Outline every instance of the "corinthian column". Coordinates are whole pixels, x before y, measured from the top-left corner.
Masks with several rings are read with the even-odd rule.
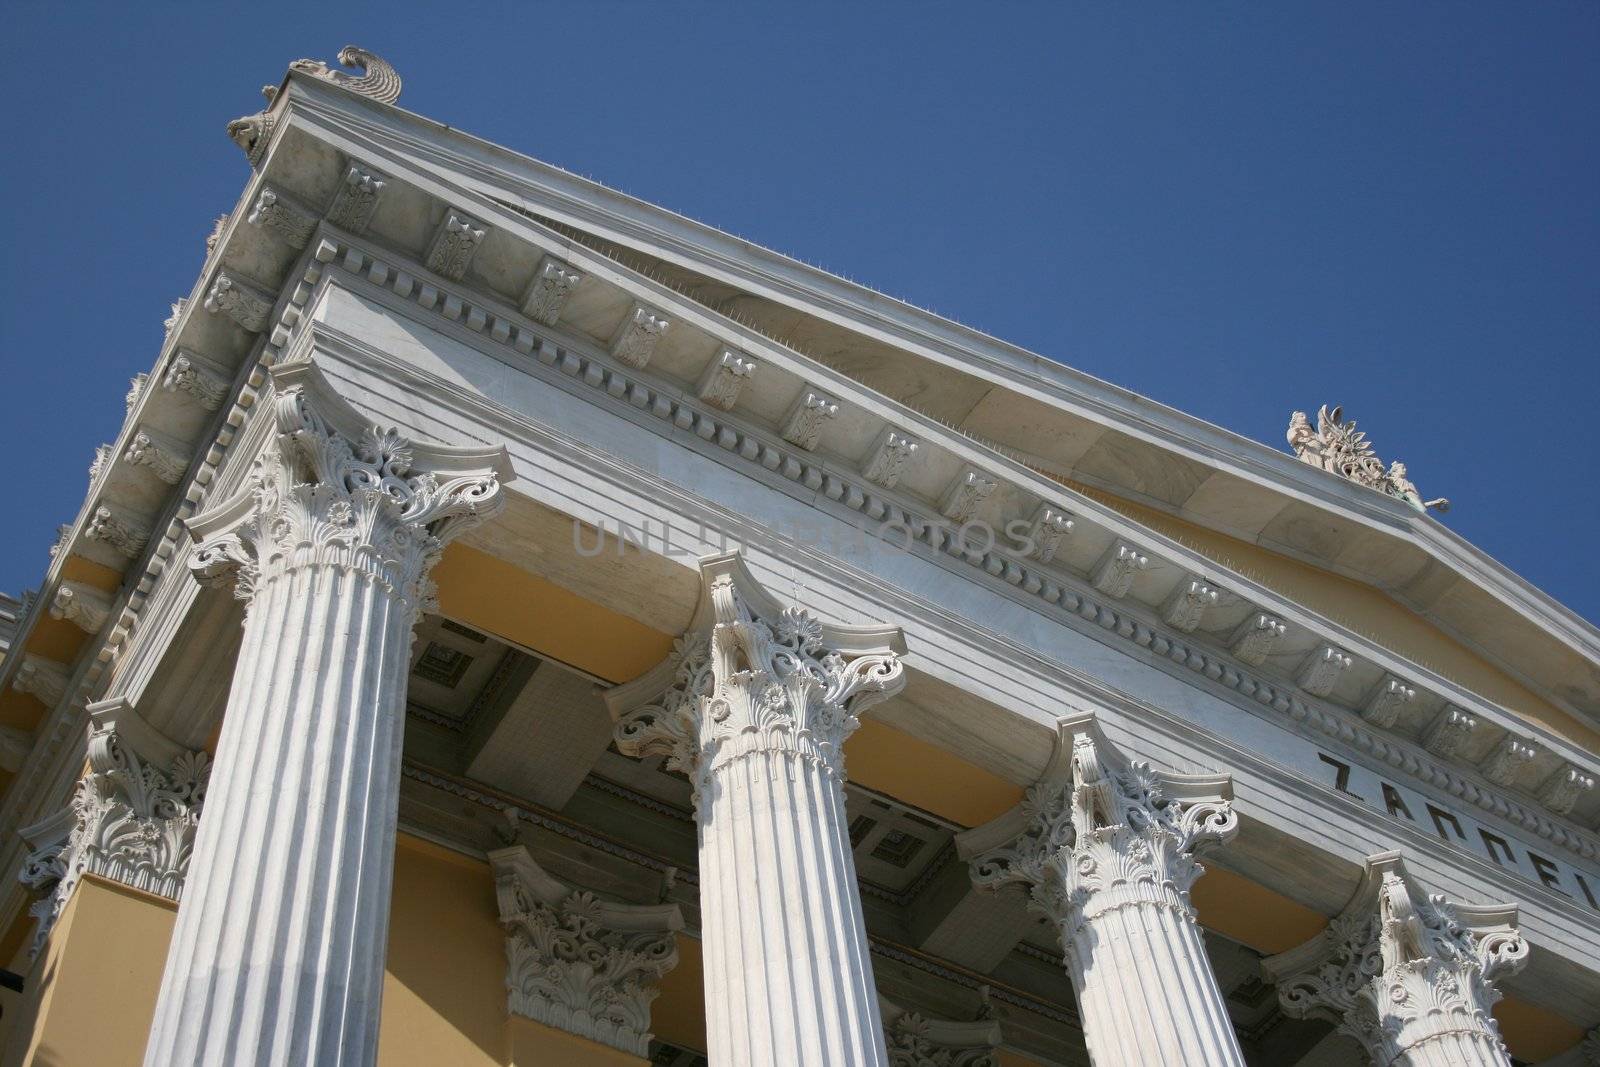
[[[500,506],[500,482],[511,477],[503,451],[413,445],[393,432],[367,426],[307,364],[275,370],[270,411],[276,432],[236,496],[188,523],[198,543],[190,565],[201,581],[231,581],[249,607],[205,813],[197,836],[145,1059],[147,1067],[229,1064],[368,1065],[375,1060],[395,834],[406,674],[414,623],[432,597],[428,573],[448,539]]]
[[[1189,889],[1205,869],[1192,858],[1197,851],[1230,838],[1238,830],[1228,777],[1166,774],[1121,758],[1097,732],[1092,714],[1060,720],[1055,752],[1042,778],[1011,813],[957,836],[958,854],[971,862],[975,884],[994,888],[1014,882],[1028,886],[1032,906],[1056,925],[1081,1015],[1088,1052],[1096,1067],[1140,1067],[1157,1064],[1243,1067],[1244,1061],[1190,904]]]
[[[1450,903],[1443,895],[1424,893],[1406,871],[1397,851],[1369,856],[1363,879],[1350,903],[1322,934],[1296,948],[1262,961],[1267,976],[1278,984],[1280,1004],[1289,1016],[1325,1018],[1362,1044],[1377,1067],[1508,1067],[1511,1062],[1489,1009],[1501,997],[1492,980],[1525,964],[1529,948],[1515,929],[1516,905],[1474,906]]]
[[[696,618],[667,661],[642,678],[608,693],[620,748],[632,754],[661,754],[692,779],[696,808],[710,1062],[748,1067],[886,1067],[887,1059],[848,832],[841,747],[867,704],[892,696],[903,684],[898,629],[826,626],[803,609],[782,607],[758,587],[735,555],[702,561],[703,594]]]

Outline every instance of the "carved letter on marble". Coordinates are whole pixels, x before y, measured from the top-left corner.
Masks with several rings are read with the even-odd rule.
[[[216,784],[195,846],[146,1053],[146,1067],[193,1067],[215,1063],[282,1063],[369,1067],[375,1058],[398,799],[399,765],[412,629],[433,594],[429,572],[449,540],[502,505],[500,486],[512,474],[503,449],[431,446],[369,423],[338,396],[310,363],[275,366],[265,403],[275,431],[234,496],[187,522],[198,543],[188,565],[203,582],[230,582],[249,606],[217,754]]]
[[[491,851],[488,856],[495,879],[500,920],[506,931],[508,1011],[640,1057],[648,1055],[650,1039],[650,1005],[657,995],[655,983],[678,962],[675,932],[682,928],[682,917],[676,904],[632,905],[603,901],[590,892],[567,886],[540,869],[523,845]]]
[[[1501,996],[1492,981],[1523,966],[1529,947],[1515,930],[1516,906],[1463,906],[1423,892],[1406,872],[1398,852],[1370,856],[1361,885],[1345,909],[1323,933],[1295,949],[1263,961],[1263,969],[1278,986],[1283,1011],[1295,1018],[1318,1017],[1334,1022],[1340,1031],[1360,1042],[1377,1067],[1449,1064],[1465,1067],[1509,1067],[1510,1061],[1489,1009]]]
[[[570,294],[586,276],[562,260],[547,254],[539,263],[522,305],[523,314],[534,320],[552,326],[557,324]]]
[[[867,705],[895,694],[904,683],[897,629],[827,626],[802,608],[782,606],[761,589],[734,555],[702,561],[702,598],[694,620],[671,658],[643,677],[607,693],[621,750],[632,755],[662,755],[693,782],[698,829],[710,1061],[752,1067],[886,1067],[886,1055],[845,812],[842,745]],[[793,945],[807,945],[805,967],[791,966]]]
[[[731,349],[724,349],[710,363],[701,377],[697,390],[699,398],[723,410],[732,410],[744,385],[752,379],[757,367],[756,362],[743,354]]]
[[[1119,756],[1099,734],[1092,714],[1060,720],[1053,759],[1021,805],[990,823],[957,835],[958,854],[971,863],[973,881],[982,889],[1018,883],[1028,888],[1032,907],[1054,924],[1076,993],[1091,1061],[1103,1064],[1174,1064],[1243,1066],[1243,1057],[1189,901],[1190,888],[1204,870],[1192,856],[1229,839],[1239,828],[1227,776],[1165,774]],[[1139,1004],[1139,1023],[1127,1024],[1129,1003]]]

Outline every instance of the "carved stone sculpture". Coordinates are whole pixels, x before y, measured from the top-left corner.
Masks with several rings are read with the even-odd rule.
[[[1279,986],[1279,1002],[1290,1017],[1324,1017],[1362,1044],[1376,1067],[1398,1064],[1447,1063],[1481,1067],[1510,1064],[1490,1009],[1500,996],[1492,981],[1523,966],[1529,947],[1515,930],[1516,906],[1462,906],[1422,891],[1407,874],[1398,852],[1386,852],[1368,858],[1364,878],[1351,902],[1323,933],[1295,949],[1263,961],[1263,969]]]
[[[292,70],[328,81],[350,92],[387,104],[394,104],[400,94],[402,82],[397,73],[387,62],[370,52],[355,46],[347,46],[338,53],[339,64],[361,71],[358,76],[330,67],[322,61],[307,59],[296,60],[290,66]],[[271,144],[276,118],[270,113],[279,91],[277,85],[267,85],[261,90],[269,105],[266,110],[234,120],[227,125],[228,135],[246,154],[251,166],[259,166]]]
[[[522,845],[488,853],[495,880],[500,920],[506,931],[508,1011],[638,1056],[647,1055],[650,1041],[650,1005],[657,995],[656,982],[678,962],[675,932],[684,925],[676,904],[628,905],[603,901],[590,892],[565,885],[542,870]]]
[[[1290,446],[1301,461],[1405,501],[1419,511],[1434,509],[1444,512],[1449,510],[1449,501],[1444,498],[1424,500],[1408,477],[1405,464],[1396,461],[1386,470],[1363,431],[1359,431],[1354,420],[1343,421],[1341,407],[1323,405],[1318,411],[1317,426],[1313,429],[1305,412],[1293,411],[1286,436]]]

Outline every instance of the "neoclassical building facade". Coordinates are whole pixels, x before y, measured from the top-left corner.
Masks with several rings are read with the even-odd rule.
[[[746,1067],[1597,1064],[1600,1056],[1600,632],[1438,524],[1402,464],[1386,465],[1338,408],[1290,418],[1288,451],[1251,442],[1057,364],[398,107],[400,79],[376,56],[346,48],[337,65],[297,61],[260,111],[229,126],[251,172],[110,439],[34,593],[4,607],[0,673],[0,930],[5,930],[0,1065],[623,1065]]]

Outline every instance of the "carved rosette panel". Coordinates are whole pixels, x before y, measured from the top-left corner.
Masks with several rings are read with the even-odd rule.
[[[1378,1067],[1411,1062],[1419,1046],[1439,1042],[1440,1062],[1509,1063],[1490,1007],[1501,997],[1492,980],[1519,969],[1527,959],[1528,945],[1507,922],[1471,928],[1444,897],[1414,891],[1397,860],[1377,870],[1366,892],[1325,930],[1315,966],[1279,977],[1279,999],[1286,1013],[1297,1018],[1312,1016],[1334,1020],[1340,1031],[1360,1042]]]
[[[90,730],[88,741],[88,771],[79,782],[70,804],[71,818],[65,836],[42,840],[33,829],[22,832],[36,846],[26,859],[19,878],[28,887],[46,892],[29,910],[38,921],[31,952],[36,955],[83,875],[94,874],[173,900],[180,898],[212,768],[205,752],[185,752],[164,769],[149,765],[123,744],[114,725]]]
[[[803,608],[785,608],[773,619],[757,617],[728,574],[713,579],[710,589],[715,621],[708,633],[691,633],[674,643],[674,684],[656,700],[621,716],[616,733],[619,747],[632,754],[665,754],[670,768],[682,770],[697,784],[696,795],[716,770],[755,751],[782,751],[817,764],[831,774],[843,778],[842,742],[859,726],[859,714],[869,705],[897,693],[904,683],[903,667],[895,652],[849,657],[824,645],[822,623]]]
[[[411,443],[394,431],[369,426],[355,442],[333,429],[298,385],[282,390],[273,400],[277,440],[258,457],[244,489],[231,506],[233,521],[201,543],[189,566],[202,582],[234,581],[236,594],[248,602],[264,581],[303,567],[338,567],[364,576],[388,593],[423,611],[432,601],[432,587],[427,575],[449,538],[494,513],[503,502],[496,474],[480,471],[442,476],[416,467]]]
[[[1085,925],[1106,912],[1129,907],[1167,908],[1192,922],[1190,888],[1205,869],[1193,858],[1196,852],[1223,842],[1237,832],[1238,819],[1229,801],[1216,797],[1182,803],[1170,798],[1162,776],[1140,761],[1118,767],[1105,758],[1091,732],[1076,733],[1072,742],[1070,781],[1046,780],[1028,790],[1023,805],[1027,829],[1012,842],[972,859],[973,881],[982,888],[1020,882],[1028,888],[1033,907],[1057,923],[1068,958],[1085,948],[1079,936]]]

